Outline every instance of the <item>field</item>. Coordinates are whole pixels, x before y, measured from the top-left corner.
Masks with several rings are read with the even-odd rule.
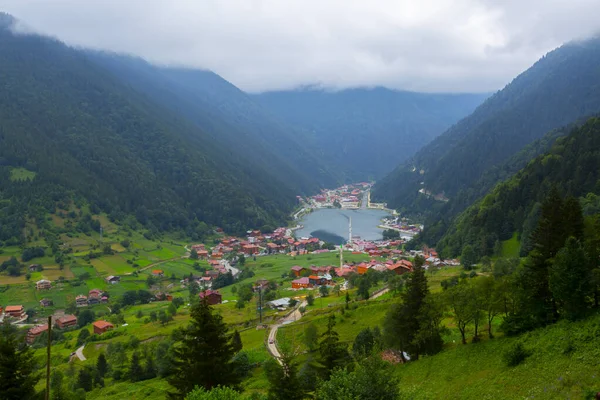
[[[30,171],[24,168],[20,167],[16,168],[11,168],[10,171],[10,179],[13,181],[19,181],[32,180],[36,177],[36,172]]]
[[[520,251],[520,242],[518,238],[516,232],[511,239],[502,242],[502,251],[501,255],[505,258],[518,258]]]

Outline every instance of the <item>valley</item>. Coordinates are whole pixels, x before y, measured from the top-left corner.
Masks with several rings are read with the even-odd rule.
[[[392,3],[347,5],[288,3],[284,8],[260,1],[242,6],[158,0],[144,9],[133,3],[73,2],[52,8],[36,0],[6,5],[16,16],[0,12],[0,400],[216,400],[587,399],[600,399],[600,40],[596,22],[572,15],[587,8],[576,1],[566,9],[550,3],[533,10],[502,4],[455,7],[411,4],[410,11]],[[543,24],[521,22],[528,13]]]

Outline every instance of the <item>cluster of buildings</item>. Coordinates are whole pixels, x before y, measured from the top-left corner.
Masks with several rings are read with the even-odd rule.
[[[56,319],[55,327],[58,329],[66,329],[77,326],[77,317],[74,315],[65,315]],[[44,332],[48,332],[48,324],[44,324],[42,325],[38,325],[28,330],[26,338],[26,343],[31,344]]]
[[[365,191],[369,191],[373,183],[361,182],[349,185],[345,185],[335,189],[323,189],[320,193],[305,200],[311,208],[325,208],[338,207],[352,209],[359,208],[361,202]]]
[[[87,296],[81,294],[76,297],[75,301],[77,307],[83,307],[96,304],[103,303],[108,303],[108,297],[101,290],[97,289],[93,289],[89,291]]]

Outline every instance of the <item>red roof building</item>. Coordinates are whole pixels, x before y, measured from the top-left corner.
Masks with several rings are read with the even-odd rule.
[[[217,291],[209,290],[204,291],[199,293],[199,298],[202,299],[206,298],[208,302],[208,304],[213,305],[222,303],[222,295]]]
[[[94,321],[93,326],[94,334],[96,334],[100,335],[114,328],[114,325],[106,321],[101,320],[99,321]]]
[[[25,313],[24,307],[21,305],[18,305],[14,306],[6,306],[5,310],[5,314],[7,314],[12,317],[16,318],[20,318],[24,317]]]
[[[36,339],[38,337],[44,332],[48,331],[48,326],[49,325],[45,324],[43,325],[39,325],[32,328],[28,331],[26,338],[26,340],[28,344],[32,344]]]
[[[75,315],[66,315],[57,319],[56,324],[58,328],[63,329],[74,326],[77,324],[77,319]]]
[[[293,273],[296,277],[300,277],[306,270],[307,269],[301,266],[293,266],[291,269]]]
[[[307,288],[309,287],[309,278],[307,277],[303,277],[292,281],[292,289],[296,289]]]

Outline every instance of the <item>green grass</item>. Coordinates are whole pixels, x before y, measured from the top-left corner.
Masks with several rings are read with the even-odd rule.
[[[22,181],[33,180],[35,177],[37,173],[26,169],[21,167],[17,167],[19,168],[11,168],[10,171],[10,180],[13,181]]]
[[[520,254],[520,243],[517,236],[517,233],[514,233],[511,239],[502,242],[502,257],[509,258],[518,258]]]
[[[395,373],[400,377],[402,390],[410,398],[418,399],[447,398],[450,393],[452,398],[471,399],[504,399],[527,398],[560,399],[592,399],[591,393],[595,393],[600,387],[600,315],[582,322],[572,323],[564,321],[559,324],[525,334],[519,337],[502,338],[487,340],[478,344],[459,345],[437,355],[395,367]],[[502,360],[502,354],[515,342],[521,342],[533,354],[517,367],[507,367]]]

